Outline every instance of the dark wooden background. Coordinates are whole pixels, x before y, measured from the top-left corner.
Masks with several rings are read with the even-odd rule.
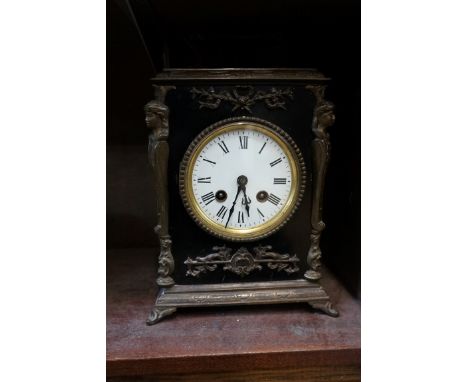
[[[332,154],[326,185],[324,205],[324,219],[327,226],[322,237],[323,261],[354,295],[359,295],[360,285],[360,3],[355,1],[258,0],[254,1],[242,0],[233,2],[172,0],[168,1],[138,1],[108,0],[108,58],[107,199],[107,245],[109,249],[156,247],[157,241],[152,229],[155,223],[153,188],[150,169],[146,161],[146,141],[148,132],[144,123],[143,105],[153,96],[149,78],[164,65],[175,67],[315,67],[333,79],[326,96],[336,104],[336,124],[331,128]],[[135,18],[140,21],[140,30],[134,24]]]

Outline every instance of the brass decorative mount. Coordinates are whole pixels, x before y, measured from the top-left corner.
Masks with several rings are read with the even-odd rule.
[[[243,277],[248,275],[256,270],[262,270],[264,265],[269,269],[279,272],[283,271],[289,274],[299,271],[297,264],[300,260],[296,255],[282,254],[271,251],[272,246],[269,245],[265,246],[258,246],[253,248],[254,255],[244,247],[239,248],[234,254],[231,254],[232,249],[225,246],[217,247],[212,247],[215,252],[206,256],[193,259],[190,257],[183,263],[187,265],[187,275],[198,277],[202,274],[207,272],[216,270],[220,265],[224,271],[229,271]]]
[[[286,110],[286,99],[293,100],[294,98],[292,88],[280,89],[273,87],[267,92],[260,90],[255,91],[254,87],[249,85],[243,85],[241,86],[235,86],[232,91],[225,91],[216,92],[212,86],[207,89],[193,87],[190,91],[193,99],[198,99],[199,108],[217,109],[223,101],[229,102],[233,106],[232,111],[241,110],[245,110],[252,113],[251,107],[256,103],[263,101],[268,108],[273,109],[281,109]]]

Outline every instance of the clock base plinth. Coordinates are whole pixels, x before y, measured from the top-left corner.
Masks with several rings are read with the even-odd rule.
[[[201,307],[239,305],[274,304],[294,303],[303,302],[307,303],[314,308],[334,317],[338,316],[338,312],[333,308],[328,295],[318,283],[300,279],[301,280],[263,282],[212,284],[190,285],[175,285],[166,289],[162,289],[158,297],[147,321],[148,326],[155,324],[165,317],[175,312],[177,308],[186,307]]]

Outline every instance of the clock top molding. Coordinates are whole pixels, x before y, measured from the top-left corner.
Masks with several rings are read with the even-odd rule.
[[[194,69],[176,68],[178,69],[165,69],[152,78],[153,83],[164,85],[168,83],[198,81],[234,82],[245,81],[265,82],[276,81],[274,82],[303,83],[317,82],[324,83],[330,79],[326,77],[314,68],[304,69],[282,68],[248,68]]]

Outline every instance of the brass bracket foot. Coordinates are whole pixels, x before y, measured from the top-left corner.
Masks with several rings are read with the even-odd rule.
[[[324,302],[309,302],[309,305],[313,308],[321,311],[332,317],[337,317],[339,316],[339,312],[335,309],[334,309],[332,304],[329,300]]]
[[[176,312],[177,308],[171,307],[169,308],[154,306],[150,313],[146,322],[147,325],[153,325],[160,321],[163,318]]]

